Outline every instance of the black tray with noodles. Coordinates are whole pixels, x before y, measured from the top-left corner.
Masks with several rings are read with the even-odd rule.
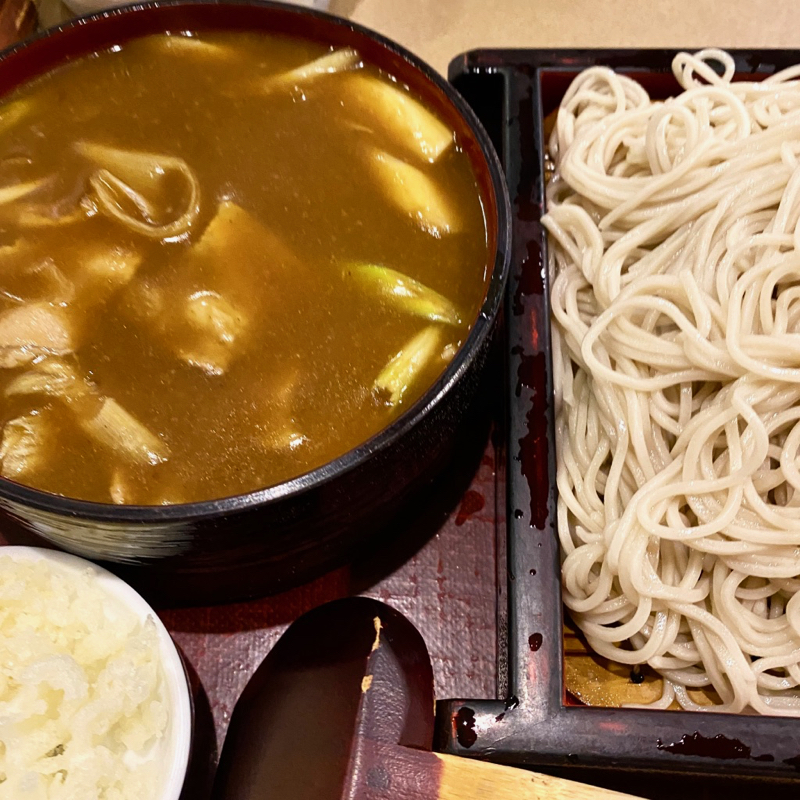
[[[565,669],[565,644],[555,503],[555,459],[546,240],[540,223],[544,190],[544,125],[577,72],[592,65],[605,65],[639,80],[652,96],[667,96],[680,90],[671,72],[672,50],[487,50],[468,53],[451,62],[449,78],[479,114],[501,157],[510,189],[514,221],[512,270],[506,305],[508,340],[507,498],[508,611],[506,640],[500,644],[508,658],[499,667],[507,682],[500,687],[507,700],[450,700],[439,704],[439,748],[460,755],[523,765],[606,767],[800,781],[800,720],[794,718],[588,706],[578,703],[567,690],[569,669],[580,676],[582,658],[596,682],[605,682],[618,702],[632,697],[624,693],[642,681],[614,671],[583,649],[578,638],[567,633],[568,650]],[[800,61],[800,51],[733,51],[738,75],[756,80]],[[655,675],[647,677],[643,691],[654,691]]]

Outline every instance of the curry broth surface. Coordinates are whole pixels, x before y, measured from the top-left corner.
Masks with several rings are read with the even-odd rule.
[[[448,297],[460,312],[461,325],[441,325],[443,350],[462,344],[485,295],[488,261],[486,226],[474,173],[457,144],[424,170],[446,193],[461,222],[458,232],[431,235],[385,196],[364,164],[364,153],[375,147],[403,158],[401,145],[375,130],[349,102],[344,87],[351,73],[327,75],[306,85],[264,95],[253,89],[251,79],[294,68],[327,52],[316,44],[260,35],[219,33],[201,39],[220,48],[214,55],[167,50],[152,36],[67,65],[16,92],[8,101],[32,98],[31,113],[2,133],[0,184],[50,178],[35,195],[1,208],[0,254],[0,313],[29,301],[59,302],[78,330],[75,352],[65,357],[103,396],[113,398],[168,447],[169,457],[161,463],[133,463],[86,433],[75,421],[76,411],[52,396],[4,396],[8,384],[31,366],[0,370],[3,423],[28,413],[47,418],[46,456],[34,470],[13,477],[23,483],[71,497],[111,503],[110,485],[119,483],[126,503],[153,504],[209,500],[272,485],[328,462],[382,429],[425,391],[445,367],[447,358],[437,356],[394,408],[372,388],[375,377],[412,336],[430,324],[355,285],[348,268],[357,263],[385,264]],[[187,237],[162,242],[137,235],[103,213],[73,223],[22,229],[9,209],[32,203],[66,215],[85,194],[92,166],[74,150],[79,141],[183,158],[200,180],[200,214]],[[176,340],[187,333],[178,323],[178,296],[207,289],[228,293],[248,316],[249,326],[223,374],[210,374],[175,357]],[[30,267],[52,262],[70,281],[81,275],[88,247],[121,247],[141,259],[129,283],[101,297],[53,298],[49,273]],[[236,203],[263,227],[266,236],[230,234],[220,255],[194,263],[192,253],[224,201]],[[181,181],[165,180],[164,214],[186,201]],[[141,309],[159,291],[167,299],[157,322]],[[11,246],[22,239],[26,246],[22,257]],[[358,73],[381,74],[368,65]]]

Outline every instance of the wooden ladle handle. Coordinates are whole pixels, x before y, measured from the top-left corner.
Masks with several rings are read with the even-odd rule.
[[[357,744],[341,800],[642,800],[634,796],[530,771],[467,758],[360,739]]]
[[[617,792],[569,780],[520,769],[438,753],[436,755],[442,766],[437,800],[477,800],[482,797],[494,800],[625,800],[633,800],[635,796]]]

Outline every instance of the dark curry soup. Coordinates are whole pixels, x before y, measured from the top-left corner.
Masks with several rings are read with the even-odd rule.
[[[359,53],[279,37],[222,33],[198,38],[181,35],[147,37],[64,66],[19,90],[0,105],[0,406],[2,475],[58,494],[104,502],[156,504],[207,500],[269,486],[330,461],[382,429],[430,386],[464,340],[484,297],[488,276],[486,224],[474,173],[454,134],[399,84],[360,60]]]

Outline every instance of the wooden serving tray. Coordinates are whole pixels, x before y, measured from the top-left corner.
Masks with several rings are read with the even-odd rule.
[[[574,631],[564,630],[555,506],[556,492],[546,240],[539,222],[544,192],[544,126],[572,79],[581,69],[601,63],[638,79],[653,96],[668,96],[679,89],[671,73],[672,50],[487,50],[468,53],[450,63],[450,78],[480,116],[501,156],[510,190],[514,217],[513,261],[507,299],[507,345],[508,447],[507,466],[509,635],[506,654],[500,653],[501,672],[507,664],[506,700],[452,700],[439,708],[440,748],[447,752],[516,764],[616,768],[800,781],[800,719],[697,712],[644,710],[614,707],[627,702],[646,702],[660,696],[659,678],[651,673],[635,674],[591,655]],[[763,76],[800,61],[800,51],[734,51],[738,74]]]

